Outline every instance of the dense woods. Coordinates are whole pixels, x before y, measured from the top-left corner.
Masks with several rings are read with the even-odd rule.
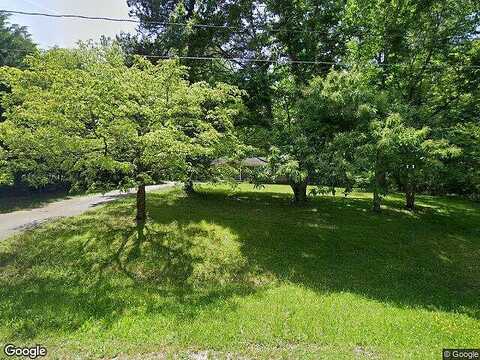
[[[478,198],[480,194],[480,11],[478,2],[471,0],[445,0],[419,1],[399,0],[291,1],[127,0],[132,15],[140,19],[137,34],[121,34],[115,41],[97,45],[82,44],[75,50],[38,51],[24,60],[25,52],[18,52],[18,59],[1,57],[2,106],[5,110],[0,125],[0,185],[42,187],[58,182],[93,191],[119,187],[138,187],[141,200],[144,185],[164,179],[185,181],[187,191],[192,193],[194,181],[235,179],[236,161],[249,154],[268,158],[268,165],[255,174],[255,182],[262,183],[286,179],[293,189],[295,202],[307,201],[309,194],[307,185],[317,186],[311,193],[334,192],[341,186],[347,195],[354,187],[373,191],[373,210],[380,211],[382,196],[391,191],[404,192],[406,208],[415,209],[415,193],[454,194]],[[23,29],[6,25],[6,17],[1,17],[1,49],[12,46],[13,38],[29,43]],[[229,160],[222,169],[213,165],[220,158]]]

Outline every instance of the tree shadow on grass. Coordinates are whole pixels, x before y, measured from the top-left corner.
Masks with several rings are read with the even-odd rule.
[[[232,258],[218,268],[206,254],[202,248],[215,230],[206,225],[194,225],[182,228],[174,223],[164,227],[149,223],[142,243],[138,243],[137,230],[133,220],[133,209],[123,206],[121,202],[110,205],[98,212],[91,212],[81,217],[62,220],[48,225],[2,244],[0,248],[0,322],[8,326],[7,340],[20,339],[31,339],[43,333],[54,332],[72,333],[86,324],[94,323],[106,329],[112,326],[127,313],[138,311],[150,314],[167,314],[173,318],[187,320],[194,317],[199,313],[234,295],[245,295],[253,291],[251,286],[239,281],[237,277],[243,270],[239,249],[231,251]],[[223,276],[222,284],[215,281]]]
[[[320,293],[347,291],[390,304],[461,313],[479,319],[480,271],[478,261],[480,244],[470,228],[479,221],[479,214],[462,208],[446,212],[424,205],[414,214],[403,211],[396,200],[386,200],[387,209],[380,215],[371,214],[369,200],[324,197],[314,200],[303,206],[292,207],[289,203],[289,195],[254,192],[233,193],[228,196],[220,192],[204,192],[194,197],[186,197],[176,191],[162,194],[148,194],[150,218],[142,244],[136,242],[132,200],[125,199],[79,217],[55,222],[0,245],[0,322],[6,325],[8,339],[33,338],[41,333],[60,331],[71,333],[92,322],[106,329],[112,326],[122,317],[133,312],[168,315],[180,321],[194,319],[205,311],[225,305],[229,298],[261,292],[270,281],[286,281],[305,286]]]
[[[160,196],[151,200],[152,215],[157,222],[166,224],[175,221],[183,225],[205,221],[230,229],[237,235],[242,247],[242,252],[252,268],[257,268],[266,273],[273,273],[278,279],[300,284],[321,292],[347,291],[380,301],[404,306],[463,313],[480,320],[480,265],[478,261],[480,254],[480,237],[477,233],[480,220],[480,212],[471,210],[470,206],[449,207],[450,202],[440,202],[433,208],[430,199],[420,198],[417,212],[413,213],[403,210],[402,203],[395,199],[386,199],[384,212],[378,216],[370,211],[371,202],[367,199],[320,197],[301,207],[293,207],[288,204],[289,195],[254,192],[243,192],[226,196],[216,192],[203,194],[198,198],[177,197],[171,193],[166,200]]]

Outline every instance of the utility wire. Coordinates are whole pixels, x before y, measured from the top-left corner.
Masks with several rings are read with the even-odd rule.
[[[54,18],[80,19],[87,20],[94,20],[116,22],[145,24],[149,25],[168,26],[188,27],[189,26],[199,28],[208,28],[228,30],[234,30],[237,32],[244,32],[250,30],[244,27],[227,25],[209,24],[202,24],[174,22],[144,21],[138,19],[116,18],[100,16],[91,16],[72,14],[54,14],[35,12],[30,12],[11,10],[6,10],[0,9],[0,13],[2,12],[10,14],[34,16],[40,16]],[[279,29],[262,27],[257,29],[267,32],[274,32],[281,33],[279,32],[296,33],[308,33],[325,34],[329,35],[331,33],[312,30],[292,29]]]
[[[339,65],[337,66],[348,65],[334,62],[320,61],[303,61],[299,60],[277,59],[248,58],[236,57],[225,58],[223,57],[214,57],[192,56],[168,56],[154,55],[150,55],[132,54],[135,55],[142,56],[148,58],[173,59],[198,60],[220,60],[235,61],[242,62],[240,61],[253,62],[269,63],[290,64],[299,64],[322,65]]]
[[[127,56],[137,56],[155,59],[178,59],[187,60],[210,61],[214,61],[221,60],[225,61],[246,62],[268,63],[273,64],[292,64],[315,65],[327,65],[345,67],[353,66],[353,64],[339,62],[319,61],[314,60],[310,61],[282,59],[283,58],[273,59],[254,58],[234,57],[221,57],[199,56],[154,55],[138,54],[127,54]],[[381,66],[394,66],[409,65],[411,64],[397,63],[371,63],[368,65]],[[12,49],[0,48],[0,52],[18,52],[29,53],[33,51],[22,49]],[[479,65],[459,65],[464,68],[480,68]],[[441,65],[430,64],[428,67],[440,67]],[[451,66],[451,64],[445,64],[445,66]]]
[[[52,14],[36,12],[31,12],[8,10],[0,9],[0,13],[5,13],[21,15],[41,16],[54,18],[80,19],[119,22],[153,24],[165,26],[169,25],[178,26],[189,26],[201,28],[230,29],[234,29],[242,31],[246,31],[248,29],[234,26],[206,24],[193,24],[170,22],[141,21],[137,19],[132,19],[104,17],[89,16],[69,14]],[[223,60],[227,61],[246,62],[289,64],[323,65],[340,66],[352,66],[345,63],[311,60],[298,60],[276,59],[249,58],[235,57],[230,58],[220,57],[194,56],[171,56],[149,55],[135,54],[148,58],[171,59],[180,59],[191,60],[208,61]],[[282,29],[264,29],[262,30],[274,32],[303,32],[315,33],[315,31],[299,30],[292,29],[288,30]],[[384,63],[372,63],[372,65],[381,66],[395,66],[406,65],[399,63],[394,63],[390,64]],[[27,52],[26,50],[18,49],[0,49],[0,51],[8,51]],[[462,67],[473,68],[480,68],[480,66],[472,65],[465,65]]]
[[[324,65],[349,66],[346,64],[338,63],[334,62],[320,61],[302,61],[298,60],[278,59],[247,58],[239,57],[229,57],[231,58],[221,57],[197,56],[181,56],[155,55],[132,54],[127,53],[126,56],[138,56],[147,58],[160,59],[171,59],[194,60],[213,61],[217,60],[232,61],[243,62],[241,61],[250,62],[268,63],[289,64],[297,64],[320,65]],[[0,48],[0,52],[12,52],[31,53],[33,52],[25,49],[12,49]]]
[[[162,21],[149,21],[147,20],[143,21],[138,19],[116,18],[101,16],[92,16],[73,14],[63,14],[55,13],[55,14],[39,12],[32,12],[13,10],[0,9],[0,13],[33,16],[40,16],[54,18],[79,19],[86,20],[91,20],[117,22],[164,26],[190,27],[201,28],[207,28],[228,30],[233,30],[236,32],[245,32],[252,30],[246,27],[214,24],[202,24]],[[302,33],[315,34],[332,35],[332,33],[325,31],[321,31],[309,29],[281,28],[270,28],[262,26],[253,26],[253,30],[260,30],[273,33]],[[445,37],[447,39],[456,38],[456,35]]]

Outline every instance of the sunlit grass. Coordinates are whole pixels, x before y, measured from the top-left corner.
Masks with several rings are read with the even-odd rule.
[[[288,187],[277,185],[260,190],[244,184],[238,188],[201,186],[201,194],[187,198],[180,190],[148,195],[150,220],[146,230],[146,242],[139,244],[135,239],[133,199],[126,199],[76,218],[58,221],[0,244],[0,343],[47,344],[52,358],[112,358],[117,355],[148,359],[158,355],[179,354],[186,357],[204,352],[213,357],[340,359],[360,358],[401,359],[439,359],[443,347],[478,347],[480,339],[480,210],[479,205],[456,199],[419,197],[419,210],[414,214],[404,211],[399,195],[386,199],[386,209],[380,216],[370,213],[370,194],[356,193],[347,198],[326,196],[318,198],[303,206],[290,206]]]

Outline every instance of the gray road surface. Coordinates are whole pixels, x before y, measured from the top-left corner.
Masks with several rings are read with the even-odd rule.
[[[81,214],[96,206],[113,201],[123,196],[135,193],[134,189],[127,192],[114,191],[104,194],[94,194],[76,197],[51,203],[41,208],[17,211],[9,213],[0,214],[0,241],[5,239],[17,233],[27,229],[33,228],[47,221],[62,217],[69,217]],[[152,191],[171,188],[176,184],[170,182],[160,185],[147,186],[147,191]]]

